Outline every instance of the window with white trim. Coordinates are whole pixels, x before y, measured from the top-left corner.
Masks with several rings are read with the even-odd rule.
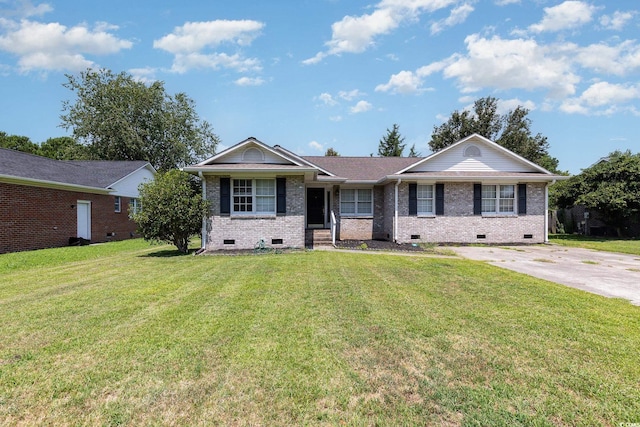
[[[135,198],[131,198],[129,202],[129,215],[130,217],[142,211],[142,205],[139,199]]]
[[[115,196],[114,205],[114,212],[119,213],[121,212],[121,197],[119,196]]]
[[[417,211],[418,215],[434,215],[434,185],[417,185]]]
[[[275,214],[276,210],[276,190],[275,179],[233,179],[232,197],[233,213],[238,214],[262,213]]]
[[[340,193],[340,211],[342,215],[352,215],[356,216],[361,215],[373,215],[373,200],[372,189],[342,189]]]
[[[482,185],[482,214],[515,214],[515,185]]]

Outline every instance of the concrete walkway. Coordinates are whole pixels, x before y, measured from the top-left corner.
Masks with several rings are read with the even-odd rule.
[[[474,260],[485,261],[493,265],[590,292],[608,297],[628,299],[633,305],[640,305],[640,256],[622,254],[564,247],[552,245],[514,246],[495,247],[489,246],[478,247],[474,246],[449,247],[460,256]]]

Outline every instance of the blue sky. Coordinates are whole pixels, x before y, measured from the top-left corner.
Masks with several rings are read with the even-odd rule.
[[[0,131],[29,137],[34,143],[70,133],[59,127],[63,100],[73,100],[73,93],[62,86],[68,74],[75,74],[90,67],[126,71],[144,81],[163,80],[168,93],[184,92],[195,101],[198,114],[211,123],[226,148],[252,135],[270,145],[278,144],[303,155],[321,155],[331,146],[343,155],[375,155],[380,138],[397,122],[406,143],[426,155],[433,127],[447,119],[452,111],[468,108],[480,97],[497,96],[504,112],[520,104],[530,109],[533,132],[548,136],[552,154],[560,160],[560,168],[575,173],[616,149],[640,152],[640,3],[636,0],[553,0],[331,0],[137,1],[82,2],[66,0],[36,1],[0,0]]]

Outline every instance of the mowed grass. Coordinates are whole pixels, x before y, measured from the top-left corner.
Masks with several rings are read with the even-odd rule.
[[[630,239],[610,238],[591,236],[578,235],[560,234],[549,236],[549,241],[563,246],[576,247],[611,252],[631,254],[640,256],[640,240],[636,239]]]
[[[0,425],[319,425],[612,425],[640,421],[640,308],[620,300],[608,299],[524,276],[481,263],[454,259],[334,252],[305,252],[251,256],[174,256],[169,246],[151,246],[139,240],[94,246],[0,255]]]

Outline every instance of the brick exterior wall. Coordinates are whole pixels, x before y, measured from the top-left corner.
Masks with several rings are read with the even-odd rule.
[[[260,239],[265,239],[265,243],[270,247],[279,248],[289,247],[302,248],[305,243],[305,189],[303,176],[286,176],[286,214],[266,217],[248,216],[220,216],[220,176],[207,176],[206,181],[206,187],[207,199],[211,201],[210,217],[207,221],[207,250],[236,249],[253,249]],[[282,244],[272,244],[272,239],[282,239]],[[225,239],[234,243],[224,244]]]
[[[397,241],[401,243],[416,242],[460,243],[544,243],[545,229],[545,183],[527,183],[527,215],[510,215],[492,217],[473,215],[473,183],[445,183],[444,190],[444,215],[432,217],[408,216],[408,183],[401,183],[399,189],[399,213]],[[411,239],[411,235],[419,235],[420,239]],[[480,239],[477,235],[485,235],[485,239]],[[531,238],[525,238],[524,235],[531,235]]]
[[[114,213],[114,196],[102,195],[4,183],[0,183],[0,253],[67,246],[70,238],[77,236],[77,200],[91,201],[91,242],[102,242],[127,239],[136,231],[136,224],[128,218],[128,198],[121,197],[122,208],[120,213]]]

